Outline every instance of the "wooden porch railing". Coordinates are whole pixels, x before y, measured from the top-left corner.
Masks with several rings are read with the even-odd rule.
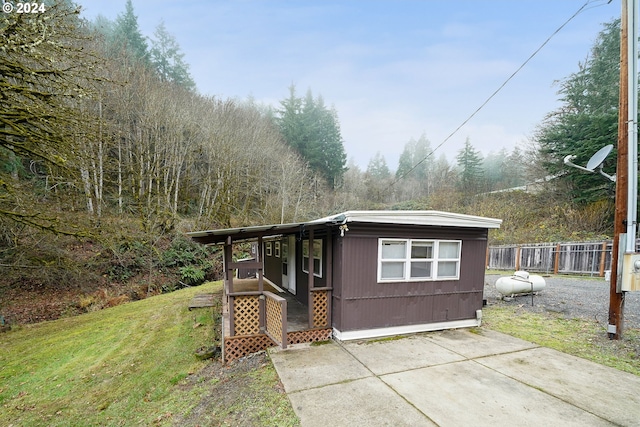
[[[229,332],[230,336],[247,336],[265,333],[277,344],[283,348],[287,347],[287,303],[286,299],[267,291],[261,293],[253,291],[251,292],[241,292],[229,294],[229,306],[230,328]]]
[[[283,349],[287,347],[287,303],[286,299],[267,291],[264,292],[265,302],[265,333],[277,344]]]
[[[263,325],[261,321],[263,311],[261,307],[263,303],[260,292],[240,292],[228,294],[229,326],[229,332],[230,336],[243,335],[253,335],[261,333],[261,329]]]
[[[310,289],[311,301],[309,305],[309,329],[318,328],[328,328],[331,324],[330,320],[331,318],[331,297],[332,287],[319,287]]]

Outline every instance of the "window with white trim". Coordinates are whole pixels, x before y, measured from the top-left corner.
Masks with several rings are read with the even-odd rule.
[[[461,246],[462,242],[458,240],[393,239],[379,239],[378,262],[378,282],[394,282],[440,280],[459,280]]]
[[[313,264],[314,276],[322,277],[322,239],[313,239]],[[302,250],[303,254],[302,261],[302,270],[306,273],[308,273],[309,257],[309,240],[303,240],[302,245]]]

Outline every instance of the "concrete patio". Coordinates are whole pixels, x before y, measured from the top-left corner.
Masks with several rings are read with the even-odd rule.
[[[270,355],[293,406],[303,426],[493,426],[500,425],[523,426],[557,425],[568,426],[640,426],[640,377],[482,328],[418,334],[398,339],[358,341],[339,343],[334,341],[321,345],[299,344],[285,350],[271,349]]]

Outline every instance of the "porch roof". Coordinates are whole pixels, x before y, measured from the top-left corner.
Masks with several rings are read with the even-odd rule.
[[[233,228],[191,232],[185,234],[197,242],[205,244],[215,244],[224,243],[229,236],[233,241],[257,239],[259,237],[266,237],[289,234],[295,233],[305,229],[315,228],[318,226],[328,226],[342,224],[330,219],[324,219],[305,222],[256,226],[252,226]]]
[[[483,228],[490,229],[499,228],[502,220],[498,219],[438,211],[416,210],[375,210],[373,211],[349,211],[306,222],[243,227],[191,232],[186,234],[194,240],[203,244],[216,244],[225,242],[229,236],[233,241],[253,239],[284,234],[292,234],[305,229],[337,226],[348,223],[369,223],[459,227]]]

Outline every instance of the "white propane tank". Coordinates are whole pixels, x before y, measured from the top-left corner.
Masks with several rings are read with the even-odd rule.
[[[545,288],[546,284],[544,278],[538,275],[531,275],[525,271],[516,271],[511,277],[501,277],[497,280],[495,285],[498,292],[504,296],[508,296],[518,294],[524,294],[541,291]]]

